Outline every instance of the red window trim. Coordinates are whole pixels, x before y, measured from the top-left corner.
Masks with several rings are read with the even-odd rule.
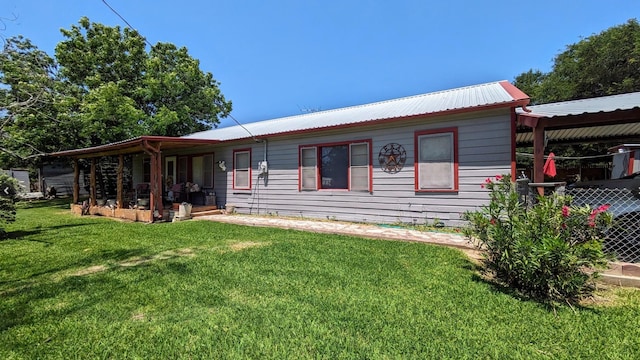
[[[252,168],[251,164],[252,150],[251,148],[246,148],[242,149],[233,149],[233,178],[232,183],[233,181],[232,188],[235,190],[251,190],[252,186]],[[248,180],[248,187],[240,187],[236,186],[236,153],[242,153],[246,152],[249,154]]]
[[[372,150],[372,139],[365,139],[361,140],[345,141],[298,145],[298,191],[313,191],[315,190],[303,189],[302,186],[302,163],[301,152],[303,148],[316,148],[316,187],[315,191],[359,191],[357,190],[351,190],[351,152],[350,145],[366,143],[368,146],[369,159],[368,172],[369,179],[368,190],[369,193],[373,192],[373,165],[372,161],[373,157]],[[321,168],[320,155],[321,147],[336,146],[341,145],[348,145],[349,157],[348,180],[348,189],[323,189],[321,186]],[[364,192],[361,189],[360,192]]]
[[[459,174],[458,151],[458,127],[447,127],[449,128],[430,129],[428,130],[416,131],[414,135],[414,168],[415,192],[434,193],[444,193],[459,192]],[[419,139],[422,136],[427,135],[440,134],[443,133],[453,133],[453,148],[454,168],[453,166],[454,185],[454,189],[420,189],[419,184]]]

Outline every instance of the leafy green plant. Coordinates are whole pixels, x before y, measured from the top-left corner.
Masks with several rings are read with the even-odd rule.
[[[490,191],[490,203],[473,212],[466,212],[462,217],[470,223],[465,230],[466,235],[473,239],[484,254],[484,268],[497,281],[529,297],[543,301],[575,303],[594,291],[593,279],[597,274],[597,269],[605,266],[608,260],[602,249],[603,234],[612,222],[612,215],[606,211],[609,205],[603,205],[597,208],[570,206],[570,197],[555,195],[539,197],[536,204],[528,208],[523,205],[509,177],[497,175],[494,179],[488,178],[482,186]]]
[[[18,183],[15,179],[3,173],[0,173],[0,224],[7,224],[15,221],[16,213],[16,208],[15,201],[16,203]],[[6,234],[4,228],[0,228],[0,239],[5,238]]]

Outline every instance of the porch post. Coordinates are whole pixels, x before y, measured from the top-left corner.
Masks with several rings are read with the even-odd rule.
[[[151,210],[150,222],[153,222],[154,215],[154,211],[156,206],[157,199],[156,197],[157,193],[156,172],[157,160],[156,153],[154,152],[150,154],[150,177],[151,175],[150,184],[150,212]]]
[[[540,183],[544,182],[544,174],[543,170],[544,164],[544,147],[545,149],[544,140],[544,125],[539,122],[536,127],[533,128],[534,136],[534,152],[533,175],[533,183]],[[544,189],[539,186],[538,191],[539,195],[543,195]]]
[[[90,183],[90,205],[92,206],[96,206],[97,202],[96,195],[97,197],[96,186],[96,159],[92,157],[91,162]]]
[[[124,155],[120,154],[118,159],[117,178],[117,208],[122,209],[124,206],[123,179],[124,159]]]
[[[159,142],[156,147],[152,146],[146,139],[142,144],[142,147],[146,153],[150,156],[151,163],[150,164],[150,177],[151,175],[150,184],[150,205],[151,215],[150,222],[154,222],[154,213],[157,209],[160,216],[163,216],[162,191],[161,166],[161,145]]]
[[[156,189],[157,209],[159,213],[160,218],[162,218],[164,205],[163,202],[162,179],[162,159],[161,152],[159,151],[155,154],[156,158]]]
[[[151,169],[150,200],[151,218],[151,222],[153,222],[153,214],[155,210],[158,210],[159,215],[162,216],[163,212],[162,196],[161,173],[161,153],[158,151],[153,151],[150,155],[151,159],[151,163],[150,165]]]
[[[78,205],[79,199],[79,163],[78,159],[74,158],[73,161],[74,174],[73,181],[73,203]],[[44,193],[44,188],[43,191]]]

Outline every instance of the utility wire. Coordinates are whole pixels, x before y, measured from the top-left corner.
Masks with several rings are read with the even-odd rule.
[[[227,115],[232,119],[243,129],[254,139],[254,141],[258,142],[259,140],[243,125],[236,119],[230,114]]]
[[[125,18],[116,11],[113,7],[108,4],[106,0],[102,0],[103,3],[115,14],[131,29],[135,31],[142,36],[139,31],[134,28]],[[147,38],[143,36],[144,40],[150,47],[154,47],[153,46]]]
[[[140,34],[140,32],[133,27],[130,23],[111,6],[110,6],[106,0],[102,0],[103,3],[115,14],[130,28]],[[256,141],[258,141],[258,139],[243,125],[236,119],[231,115],[227,115],[232,119],[241,127]],[[147,44],[152,47],[153,46],[146,37],[143,37]]]

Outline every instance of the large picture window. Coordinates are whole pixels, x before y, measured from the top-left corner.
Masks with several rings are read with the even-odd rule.
[[[250,148],[245,150],[234,150],[233,178],[233,189],[251,189],[251,152]]]
[[[415,146],[416,160],[415,164],[416,182],[416,191],[458,191],[458,185],[457,135],[457,128],[442,129],[425,131],[415,133]]]
[[[300,146],[300,167],[299,174],[300,190],[318,190],[325,189],[359,191],[371,191],[371,141],[359,141],[351,142],[304,146]]]
[[[203,188],[213,188],[213,181],[214,177],[213,168],[213,154],[206,154],[208,155],[196,156],[192,157],[192,181],[197,184],[198,184]]]

